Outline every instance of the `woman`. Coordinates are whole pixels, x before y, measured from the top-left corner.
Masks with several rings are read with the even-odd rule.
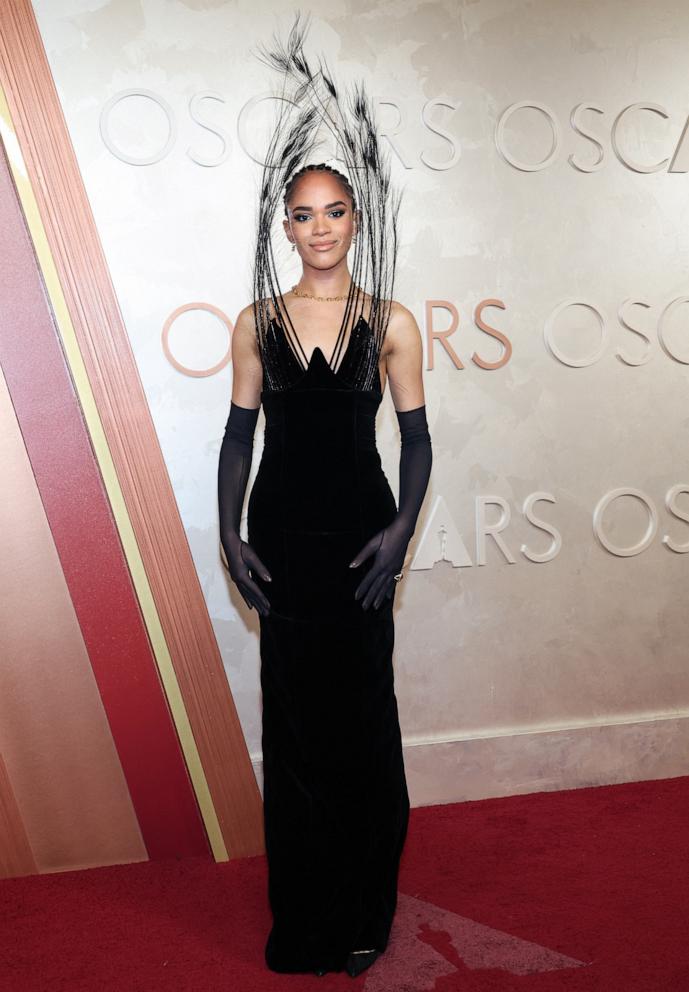
[[[399,861],[407,831],[409,808],[392,665],[394,595],[428,482],[432,458],[425,413],[420,330],[410,312],[386,294],[394,267],[394,217],[385,167],[380,163],[370,109],[359,90],[358,124],[353,130],[328,106],[328,120],[349,147],[354,180],[324,162],[292,168],[307,149],[311,107],[317,106],[322,119],[324,94],[339,100],[331,76],[310,73],[297,20],[287,47],[272,54],[272,64],[299,83],[289,102],[298,119],[277,129],[263,177],[254,281],[258,293],[236,320],[232,346],[234,377],[230,414],[220,453],[219,492],[221,539],[231,576],[248,604],[260,612],[263,727],[264,820],[273,924],[264,953],[268,967],[277,972],[343,971],[355,977],[386,949],[396,905]],[[398,509],[376,449],[375,416],[388,382],[402,434]],[[302,274],[290,293],[280,292],[270,242],[276,183],[282,198],[284,236],[301,258]],[[248,542],[239,537],[240,519],[251,462],[254,429],[262,401],[266,420],[264,451],[248,503]],[[348,253],[363,232],[367,243],[355,254],[353,269],[368,279],[369,291],[349,272]]]

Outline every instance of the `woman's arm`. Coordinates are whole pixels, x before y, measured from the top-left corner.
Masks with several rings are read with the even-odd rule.
[[[262,369],[256,341],[252,305],[241,311],[236,322],[232,337],[233,384],[230,410],[220,451],[218,470],[218,494],[220,539],[230,574],[250,609],[255,606],[265,616],[270,610],[270,604],[251,576],[250,569],[257,571],[265,580],[271,581],[268,571],[249,544],[240,538],[240,521],[252,460],[254,433],[260,407]]]
[[[431,438],[428,430],[422,374],[423,352],[421,334],[413,314],[407,309],[398,305],[390,343],[390,349],[387,359],[387,372],[393,401],[400,430],[401,447],[399,473],[399,507],[396,522],[401,530],[408,533],[408,541],[413,535],[430,476],[432,461]]]
[[[407,547],[413,535],[430,477],[432,462],[431,440],[427,424],[422,375],[423,350],[420,331],[411,311],[395,303],[385,338],[389,341],[386,362],[387,375],[400,429],[401,445],[399,471],[399,499],[398,512],[390,525],[369,540],[352,562],[350,567],[355,567],[375,552],[376,556],[372,566],[356,590],[355,599],[362,599],[362,607],[366,610],[372,601],[377,609],[385,596],[392,596],[394,588],[394,576],[402,570]]]
[[[257,343],[253,307],[251,303],[241,311],[236,319],[232,336],[232,356],[233,376],[232,401],[246,408],[260,408],[260,397],[262,389],[263,370]]]

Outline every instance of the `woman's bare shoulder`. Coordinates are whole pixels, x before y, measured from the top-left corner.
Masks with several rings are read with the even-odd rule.
[[[243,308],[237,315],[234,326],[235,332],[239,332],[243,336],[256,336],[256,313],[257,309],[267,313],[269,319],[275,318],[275,309],[271,299],[263,300],[258,306],[253,301]]]
[[[421,333],[416,320],[412,312],[398,301],[393,299],[390,304],[389,318],[385,338],[387,352],[411,346],[421,339]]]
[[[239,311],[235,321],[235,327],[241,326],[245,327],[249,326],[255,328],[254,305],[255,304],[251,303]]]
[[[413,313],[406,307],[398,301],[393,298],[390,302],[390,320],[394,320],[396,324],[412,321],[416,323]]]
[[[273,303],[271,299],[267,299],[259,302],[251,302],[241,310],[237,316],[236,324],[241,324],[244,326],[249,326],[253,329],[256,330],[255,315],[257,309],[265,310],[270,318],[274,317],[275,311]]]

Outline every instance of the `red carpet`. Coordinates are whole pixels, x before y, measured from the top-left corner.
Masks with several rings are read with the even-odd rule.
[[[399,907],[388,952],[356,980],[344,974],[322,976],[278,976],[265,969],[261,954],[270,919],[265,895],[266,867],[262,857],[217,865],[201,859],[127,865],[0,881],[0,989],[15,992],[230,992],[347,989],[369,992],[454,992],[588,990],[599,992],[689,992],[689,871],[689,776],[669,780],[536,794],[412,810],[409,836],[401,867]]]

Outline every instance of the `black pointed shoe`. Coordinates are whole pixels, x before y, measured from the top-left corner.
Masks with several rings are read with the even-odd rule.
[[[350,952],[347,958],[345,969],[350,977],[356,977],[372,964],[380,955],[380,951],[376,948],[368,950]]]

